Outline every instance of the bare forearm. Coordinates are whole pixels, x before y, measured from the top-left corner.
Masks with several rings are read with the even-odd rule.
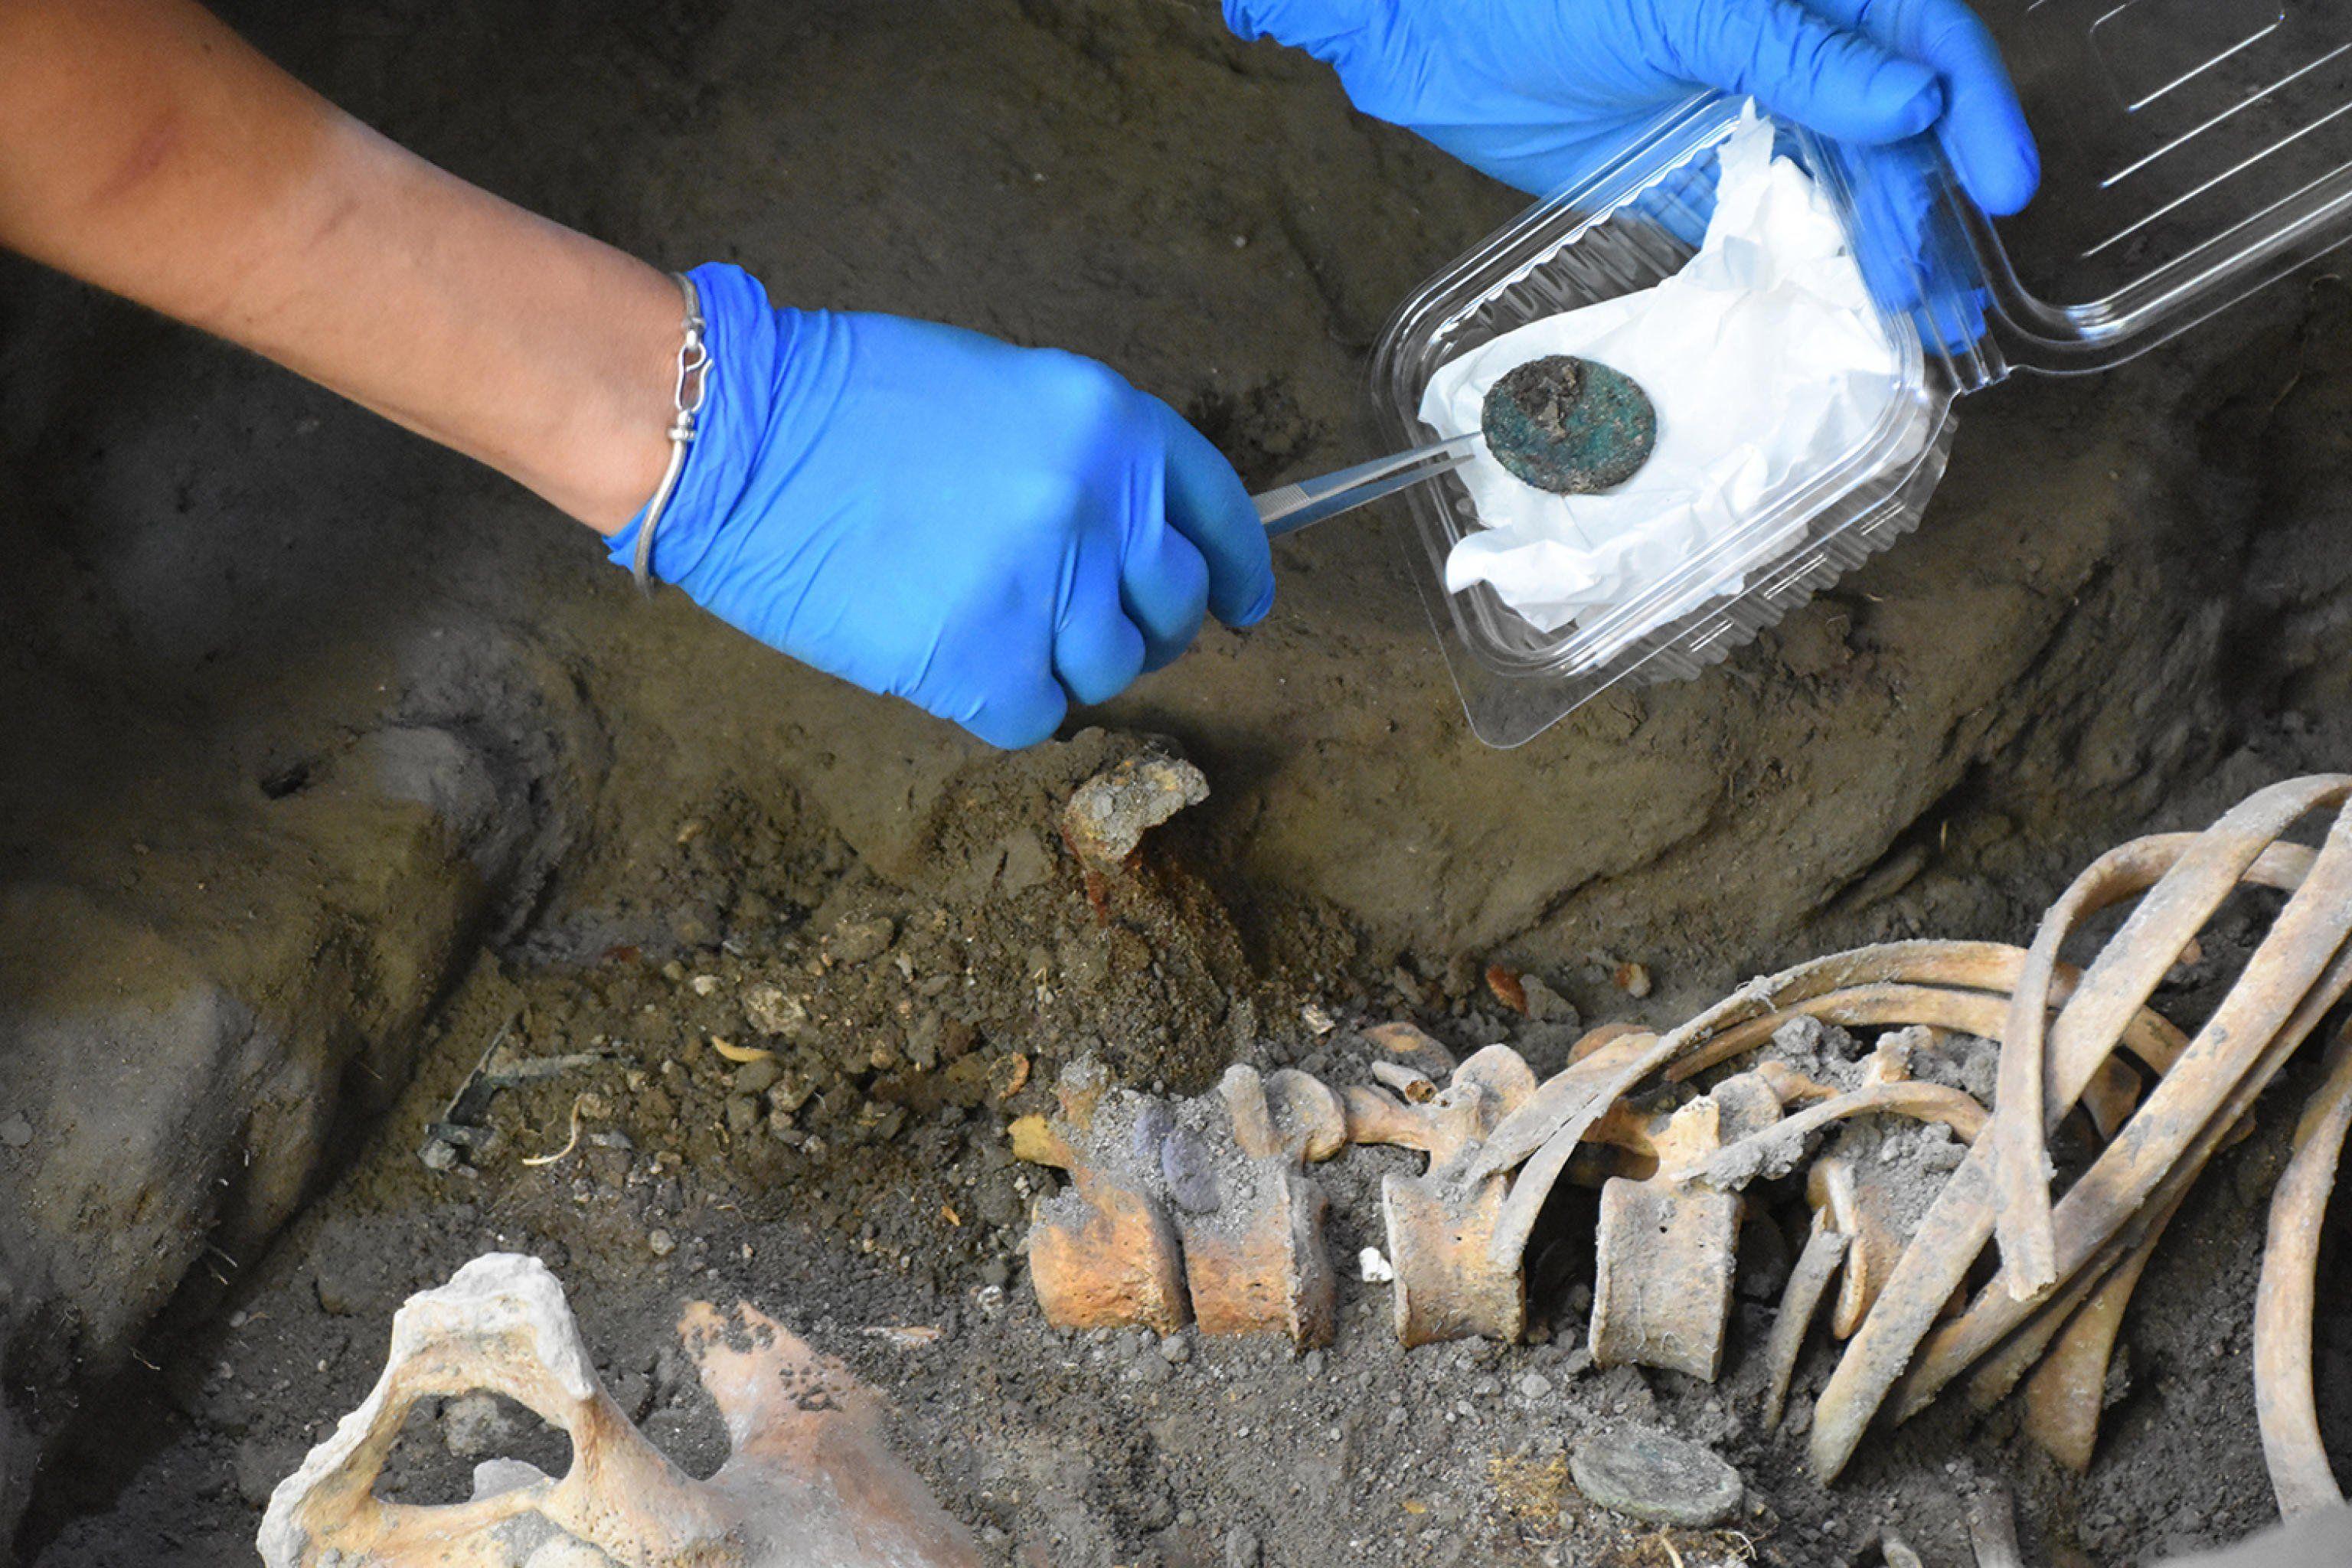
[[[500,468],[583,521],[611,532],[644,501],[660,476],[681,304],[672,284],[646,265],[476,189],[397,148],[293,81],[189,0],[0,0],[0,244],[257,351],[412,428]]]

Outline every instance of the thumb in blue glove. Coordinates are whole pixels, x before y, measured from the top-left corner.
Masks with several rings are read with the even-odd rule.
[[[1662,111],[1703,88],[1755,97],[1764,111],[1835,140],[1881,145],[1935,130],[1973,200],[1996,216],[2021,209],[2040,180],[2036,149],[1994,40],[1961,0],[1224,0],[1228,22],[1243,37],[1273,37],[1332,63],[1354,103],[1366,113],[1411,129],[1486,174],[1537,195],[1558,191],[1598,168]]]
[[[700,429],[654,539],[653,574],[760,641],[872,691],[900,696],[999,746],[1020,747],[1049,738],[1071,705],[1102,702],[1189,647],[1208,610],[1234,626],[1253,624],[1270,609],[1275,587],[1265,535],[1242,483],[1208,441],[1169,407],[1097,363],[1056,351],[1022,349],[955,328],[886,316],[772,309],[757,280],[731,266],[697,268],[712,361]],[[641,519],[613,540],[614,560],[630,561]]]

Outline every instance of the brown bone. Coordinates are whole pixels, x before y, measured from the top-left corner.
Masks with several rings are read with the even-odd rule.
[[[2281,1512],[2287,1518],[2342,1505],[2345,1500],[2329,1466],[2317,1425],[2312,1368],[2313,1326],[2319,1237],[2347,1130],[2352,1130],[2352,1032],[2347,1032],[2333,1046],[2325,1079],[2310,1100],[2296,1129],[2293,1155],[2273,1193],[2254,1321],[2253,1351],[2258,1415],[2267,1464]]]
[[[2193,1178],[2297,1045],[2352,981],[2352,950],[2345,946],[2347,909],[2352,909],[2352,813],[2333,823],[2326,847],[2212,1016],[2117,1137],[2068,1191],[2053,1214],[2059,1281],[2083,1269],[2110,1268],[2140,1241],[2155,1215],[2159,1193],[2177,1191]],[[1960,1318],[1940,1329],[1924,1347],[1906,1402],[1927,1398],[2016,1329],[2057,1286],[2022,1291],[2009,1281],[2007,1265]]]
[[[1228,1068],[1218,1089],[1244,1163],[1213,1211],[1181,1213],[1178,1222],[1192,1305],[1202,1332],[1216,1335],[1279,1331],[1301,1347],[1328,1344],[1334,1334],[1336,1284],[1321,1237],[1328,1200],[1302,1168],[1308,1148],[1328,1142],[1328,1106],[1295,1080],[1286,1080],[1281,1127],[1265,1081],[1255,1068],[1239,1064]],[[1312,1114],[1299,1115],[1299,1106],[1313,1106]]]
[[[1992,1231],[1995,1215],[1990,1142],[1980,1137],[1968,1159],[1948,1182],[1921,1227],[1922,1242],[1909,1248],[1874,1310],[1849,1345],[1819,1404],[1811,1447],[1816,1470],[1826,1480],[1843,1469],[1871,1417],[1891,1391]],[[2156,982],[2139,986],[2140,971],[2121,972],[2118,942],[2112,942],[2078,987],[2047,1044],[2048,1070],[2044,1099],[2045,1126],[2066,1113],[2104,1062]],[[2352,789],[2352,780],[2334,775],[2278,784],[2253,796],[2209,829],[2221,847],[2207,852],[2238,867],[2237,876],[2280,887],[2301,883],[2309,853],[2272,842],[2300,816],[2315,808],[2339,804]],[[2137,858],[2142,865],[2187,858],[2208,836],[2167,835],[2155,841],[2161,849]],[[2144,1104],[2133,1122],[2149,1114]]]
[[[1633,1363],[1678,1371],[1710,1382],[1719,1373],[1732,1299],[1737,1241],[1745,1205],[1738,1194],[1696,1185],[1663,1173],[1645,1181],[1614,1178],[1602,1187],[1597,1237],[1598,1263],[1588,1342],[1595,1364],[1606,1366]],[[1699,1162],[1720,1146],[1728,1107],[1714,1096],[1694,1100],[1675,1112],[1655,1140],[1661,1163],[1668,1167]],[[1778,1114],[1778,1101],[1767,1091],[1751,1102],[1726,1096],[1744,1112],[1753,1104]]]
[[[1921,941],[1883,944],[1821,958],[1751,984],[1664,1037],[1631,1037],[1557,1075],[1495,1133],[1469,1173],[1474,1179],[1525,1163],[1494,1239],[1498,1262],[1522,1249],[1545,1201],[1580,1142],[1608,1108],[1647,1079],[1688,1059],[1708,1064],[1728,1058],[1713,1044],[1730,1030],[1748,1029],[1743,1050],[1761,1044],[1788,1016],[1813,999],[1883,985],[1920,986],[1939,992],[1956,988],[2006,992],[2026,959],[2023,950],[1994,942]],[[1890,1007],[1871,1016],[1868,1022],[1951,1024],[1948,1010],[1919,1017],[1893,1015]],[[2167,1056],[2163,1032],[2141,1027],[2137,1033],[2153,1057]],[[1942,1009],[1940,999],[1920,1000],[1921,1010]],[[1874,1009],[1885,998],[1873,991]]]
[[[1477,1052],[1455,1068],[1446,1088],[1422,1100],[1402,1102],[1370,1088],[1350,1089],[1347,1097],[1350,1139],[1417,1149],[1430,1155],[1429,1169],[1419,1176],[1387,1175],[1382,1181],[1382,1204],[1391,1266],[1393,1269],[1392,1320],[1401,1342],[1409,1346],[1476,1335],[1510,1342],[1519,1339],[1525,1327],[1525,1289],[1517,1266],[1497,1269],[1490,1260],[1486,1242],[1505,1197],[1506,1177],[1465,1184],[1458,1179],[1461,1162],[1535,1087],[1534,1075],[1516,1051],[1498,1044]]]
[[[1766,1357],[1769,1373],[1766,1415],[1767,1428],[1779,1427],[1799,1356],[1822,1300],[1845,1256],[1852,1238],[1835,1228],[1827,1207],[1816,1207],[1807,1242],[1790,1275],[1772,1329]]]
[[[1135,1095],[1112,1093],[1099,1064],[1082,1059],[1065,1069],[1057,1088],[1064,1116],[1055,1124],[1024,1117],[1010,1130],[1019,1156],[1066,1171],[1071,1188],[1034,1205],[1026,1247],[1032,1282],[1046,1321],[1058,1326],[1083,1329],[1146,1325],[1166,1333],[1190,1321],[1179,1235],[1161,1192],[1155,1151],[1139,1151],[1139,1122],[1153,1103]]]

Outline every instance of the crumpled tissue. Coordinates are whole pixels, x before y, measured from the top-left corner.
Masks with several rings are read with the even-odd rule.
[[[1560,497],[1523,483],[1483,452],[1461,472],[1482,527],[1453,546],[1444,574],[1453,593],[1486,582],[1519,616],[1548,633],[1576,624],[1594,630],[1598,646],[1580,650],[1582,663],[1606,658],[1672,618],[1743,585],[1745,574],[1789,550],[1803,536],[1806,517],[1760,518],[1759,510],[1821,475],[1877,430],[1906,389],[1898,361],[1829,198],[1796,163],[1773,152],[1773,128],[1749,107],[1721,149],[1716,207],[1699,251],[1677,274],[1648,289],[1538,321],[1494,340],[1439,368],[1422,400],[1421,417],[1440,433],[1477,430],[1487,387],[1515,366],[1542,356],[1570,353],[1613,366],[1641,383],[1657,410],[1657,441],[1647,466],[1613,491]],[[1923,426],[1904,433],[1915,452],[1928,434]]]

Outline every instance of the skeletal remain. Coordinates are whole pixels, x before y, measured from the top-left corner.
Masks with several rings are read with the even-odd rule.
[[[1599,1256],[1588,1342],[1595,1364],[1606,1366],[1633,1363],[1675,1370],[1711,1381],[1719,1371],[1732,1300],[1737,1243],[1745,1201],[1736,1194],[1697,1185],[1664,1173],[1645,1180],[1613,1178],[1602,1187],[1596,1244]],[[1696,1100],[1677,1110],[1655,1140],[1662,1164],[1702,1159],[1721,1146],[1727,1107],[1715,1097]],[[1772,1116],[1780,1107],[1767,1090]]]
[[[2006,1489],[1995,1485],[1969,1497],[1966,1507],[1969,1540],[1977,1568],[2026,1568],[2017,1536],[2013,1499]]]
[[[1811,1321],[1849,1247],[1851,1237],[1835,1227],[1826,1205],[1816,1209],[1807,1241],[1790,1274],[1765,1353],[1769,1377],[1765,1420],[1768,1428],[1778,1428],[1785,1411],[1787,1394]]]
[[[1334,1154],[1346,1142],[1349,1117],[1340,1098],[1309,1075],[1286,1069],[1265,1079],[1247,1066],[1231,1068],[1216,1094],[1179,1105],[1111,1087],[1098,1064],[1086,1059],[1066,1068],[1057,1088],[1063,1116],[1052,1122],[1026,1117],[1011,1128],[1016,1154],[1068,1172],[1071,1188],[1036,1205],[1028,1242],[1033,1283],[1047,1321],[1069,1328],[1147,1325],[1165,1333],[1193,1319],[1212,1335],[1280,1331],[1302,1345],[1328,1342],[1333,1329],[1334,1281],[1321,1238],[1327,1200],[1304,1172],[1305,1163]]]
[[[964,1568],[981,1561],[974,1544],[879,1439],[877,1402],[847,1372],[746,1305],[730,1317],[702,1302],[689,1309],[679,1330],[729,1429],[734,1453],[707,1482],[687,1477],[636,1431],[601,1385],[557,1280],[535,1258],[495,1253],[467,1263],[446,1286],[414,1296],[394,1319],[390,1359],[373,1391],[272,1495],[257,1542],[267,1568]],[[514,1397],[571,1436],[573,1462],[561,1479],[509,1458],[478,1468],[475,1498],[462,1504],[416,1507],[381,1500],[372,1490],[409,1412],[419,1401],[479,1391]]]
[[[1112,1095],[1099,1065],[1083,1060],[1066,1069],[1056,1089],[1063,1112],[1059,1126],[1027,1119],[1013,1125],[1014,1148],[1023,1157],[1067,1171],[1072,1187],[1035,1205],[1026,1244],[1032,1280],[1046,1321],[1065,1327],[1089,1328],[1144,1324],[1165,1333],[1183,1325],[1191,1317],[1178,1231],[1161,1194],[1155,1119],[1165,1132],[1166,1107],[1135,1095]]]
[[[1742,1186],[1759,1173],[1770,1173],[1797,1159],[1806,1138],[1835,1122],[1866,1113],[1893,1112],[1949,1127],[1963,1140],[1972,1140],[1985,1126],[1989,1115],[1980,1104],[1962,1090],[1927,1083],[1895,1079],[1874,1084],[1821,1101],[1775,1125],[1726,1145],[1706,1158],[1670,1172],[1672,1180],[1696,1180],[1727,1188]]]
[[[2024,1300],[2055,1284],[2059,1274],[2045,1138],[2045,1014],[2060,945],[2088,916],[2145,889],[2147,895],[2103,952],[2097,980],[2125,993],[2122,977],[2154,973],[2144,988],[2133,984],[2139,1005],[2179,960],[2216,907],[2243,880],[2300,882],[2309,868],[2308,855],[2275,855],[2266,868],[2257,864],[2286,821],[2264,832],[2260,811],[2231,832],[2224,825],[2184,845],[2169,836],[2122,845],[2087,868],[2047,911],[2011,995],[2000,1064],[1992,1156],[1997,1196],[1996,1228],[2011,1297]]]
[[[1498,1263],[1523,1249],[1544,1203],[1581,1141],[1609,1108],[1655,1073],[1685,1078],[1759,1046],[1792,1016],[1818,1016],[1828,1021],[1874,1025],[1929,1024],[1997,1037],[2006,1012],[2006,995],[2027,958],[2022,949],[1993,942],[1923,941],[1891,943],[1831,955],[1752,983],[1665,1036],[1624,1036],[1549,1079],[1491,1137],[1469,1173],[1474,1179],[1522,1165],[1494,1240]],[[2126,1040],[2155,1066],[2168,1065],[2179,1032],[2142,1008],[2126,1022]]]
[[[2256,1298],[2253,1340],[2258,1417],[2273,1485],[2283,1515],[2291,1518],[2345,1503],[2322,1445],[2314,1396],[2312,1349],[2319,1237],[2347,1130],[2352,1130],[2352,1032],[2346,1033],[2333,1046],[2325,1080],[2309,1102],[2296,1129],[2294,1153],[2273,1193],[2263,1265]]]
[[[1300,1346],[1328,1344],[1334,1334],[1336,1283],[1320,1235],[1328,1200],[1302,1170],[1308,1147],[1339,1146],[1329,1123],[1337,1103],[1326,1089],[1319,1097],[1303,1088],[1315,1081],[1299,1073],[1284,1082],[1285,1130],[1278,1131],[1267,1085],[1255,1068],[1239,1064],[1228,1069],[1217,1091],[1242,1160],[1234,1186],[1210,1209],[1185,1208],[1178,1221],[1192,1310],[1204,1334],[1281,1331]]]
[[[2095,1447],[2113,1351],[2131,1297],[2178,1201],[2140,1245],[2072,1311],[2026,1383],[2024,1429],[2029,1436],[2059,1462],[2078,1473],[2088,1469]],[[1989,1407],[2005,1394],[2016,1373],[1992,1357],[1971,1384],[1971,1400],[1980,1408]],[[2021,1353],[2030,1343],[2039,1354],[2039,1337],[2020,1335]]]
[[[2276,784],[2249,799],[2201,836],[2168,835],[2109,855],[2108,902],[2130,896],[2132,879],[2163,879],[2185,865],[2204,919],[2242,879],[2295,890],[2217,1012],[2092,1166],[2053,1210],[2053,1226],[2060,1277],[2111,1268],[2145,1237],[2160,1210],[2159,1190],[2184,1188],[2290,1052],[2352,982],[2352,963],[2335,958],[2342,945],[2348,851],[2341,816],[2319,855],[2276,841],[2299,817],[2352,796],[2352,779],[2332,775]],[[1958,1320],[1928,1336],[1941,1310],[1993,1232],[1998,1204],[1989,1138],[1982,1138],[1943,1189],[1877,1304],[1851,1343],[1818,1404],[1811,1443],[1816,1470],[1828,1479],[1843,1468],[1876,1409],[1902,1382],[1905,1406],[1915,1409],[2042,1306],[2050,1287],[2020,1301],[2000,1279]],[[2145,922],[2137,910],[2086,973],[2047,1037],[2044,1131],[2069,1111],[2191,935],[2181,900],[2168,898]]]
[[[2273,785],[2199,834],[2159,835],[2125,844],[2088,867],[2045,918],[2032,949],[1975,942],[1906,942],[1831,955],[1752,983],[1666,1035],[1608,1026],[1578,1042],[1566,1069],[1538,1087],[1502,1047],[1471,1058],[1443,1091],[1433,1070],[1451,1058],[1410,1025],[1371,1030],[1379,1082],[1335,1095],[1302,1074],[1229,1099],[1234,1139],[1251,1158],[1295,1168],[1346,1140],[1428,1150],[1430,1170],[1383,1193],[1398,1271],[1398,1330],[1410,1342],[1470,1331],[1515,1338],[1521,1325],[1520,1266],[1528,1233],[1562,1175],[1603,1184],[1593,1354],[1711,1375],[1720,1358],[1741,1186],[1793,1167],[1816,1134],[1843,1129],[1808,1174],[1815,1228],[1790,1280],[1768,1358],[1770,1414],[1778,1419],[1810,1321],[1834,1279],[1839,1293],[1831,1328],[1849,1343],[1814,1409],[1815,1468],[1833,1479],[1883,1404],[1907,1417],[1964,1373],[1980,1405],[2025,1384],[2026,1430],[2068,1465],[2088,1462],[2119,1323],[2149,1257],[2186,1193],[2298,1046],[2352,986],[2352,778],[2333,775]],[[2278,1486],[2314,1501],[2336,1495],[2308,1432],[2309,1317],[2316,1230],[2352,1108],[2342,1066],[2314,1106],[2276,1210],[2266,1272],[2260,1392],[2275,1466],[2306,1472]],[[2150,1009],[2149,998],[2225,898],[2246,884],[2290,895],[2233,985],[2193,1039]],[[1824,1082],[1774,1059],[1729,1078],[1667,1119],[1631,1097],[1646,1084],[1686,1079],[1755,1049],[1797,1018],[1912,1032],[1883,1037],[1857,1088]],[[1856,1120],[1895,1115],[1942,1123],[1971,1146],[1921,1215]],[[1909,1079],[1917,1029],[1965,1032],[2000,1043],[2001,1083],[1991,1112],[1965,1092]],[[2104,1146],[2053,1204],[2048,1140],[2077,1109]],[[2059,947],[2102,909],[2139,902],[2086,968],[2062,963]],[[2280,837],[2314,811],[2336,814],[2321,849]],[[1465,1101],[1457,1092],[1505,1058],[1513,1076]],[[1998,1268],[1972,1296],[1963,1287],[1999,1231]],[[1053,1140],[1032,1129],[1027,1143],[1051,1153]]]
[[[2313,897],[2291,902],[2202,1033],[2119,1135],[2053,1212],[2062,1279],[2113,1268],[2142,1241],[2174,1194],[2186,1190],[2291,1053],[2352,984],[2352,950],[2343,949],[2342,910],[2352,897],[2352,816],[2341,819],[2306,886]],[[2021,1295],[1998,1275],[1964,1314],[1935,1332],[1909,1376],[1905,1406],[1913,1408],[2030,1319],[2056,1286]]]
[[[1389,1260],[1394,1274],[1391,1321],[1405,1346],[1475,1335],[1516,1342],[1525,1328],[1525,1291],[1519,1268],[1495,1268],[1486,1242],[1504,1200],[1505,1177],[1467,1184],[1458,1180],[1461,1162],[1535,1087],[1534,1074],[1513,1049],[1496,1045],[1475,1054],[1454,1070],[1446,1088],[1424,1099],[1398,1100],[1370,1088],[1350,1089],[1346,1100],[1349,1134],[1354,1142],[1385,1143],[1419,1150],[1430,1155],[1429,1169],[1420,1176],[1388,1175],[1381,1184]]]

